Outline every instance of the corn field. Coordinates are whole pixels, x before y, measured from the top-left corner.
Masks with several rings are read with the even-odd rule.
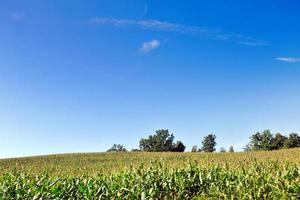
[[[268,160],[277,161],[283,164],[290,162],[300,164],[300,148],[293,149],[287,149],[276,151],[241,152],[233,153],[192,153],[188,152],[184,153],[164,152],[139,152],[105,153],[89,153],[67,154],[41,156],[7,159],[0,159],[0,176],[6,173],[16,170],[20,172],[26,172],[29,174],[40,174],[46,172],[52,177],[81,176],[96,176],[99,174],[109,174],[122,172],[132,166],[138,168],[141,164],[146,167],[150,167],[152,162],[159,162],[163,160],[165,166],[170,169],[173,168],[180,168],[188,166],[191,161],[197,161],[202,166],[210,167],[216,165],[222,165],[225,163],[233,167],[239,167],[240,163],[251,162],[255,160],[262,162]]]
[[[34,175],[15,171],[2,175],[0,179],[0,199],[190,199],[194,198],[203,199],[300,199],[300,171],[299,166],[292,164],[281,165],[280,163],[272,161],[264,162],[253,161],[252,163],[247,163],[241,164],[238,168],[227,165],[217,165],[209,168],[200,165],[196,162],[190,163],[186,168],[170,169],[165,167],[163,163],[159,162],[152,163],[150,167],[141,166],[137,168],[132,168],[118,174],[104,175],[99,175],[92,177],[85,176],[77,177],[53,178],[46,174]]]
[[[216,153],[212,154],[200,153],[126,153],[104,154],[71,154],[12,159],[0,160],[0,199],[277,199],[300,199],[300,149],[293,149],[270,152],[228,153]],[[113,170],[107,170],[113,166]]]

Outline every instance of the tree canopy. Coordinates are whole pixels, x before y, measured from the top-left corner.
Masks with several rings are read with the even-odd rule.
[[[261,132],[257,132],[250,137],[250,142],[245,146],[244,151],[258,151],[262,150],[265,151],[276,150],[284,148],[293,148],[300,147],[300,136],[296,133],[292,133],[287,136],[277,133],[273,135],[270,130],[265,130]],[[137,151],[160,152],[184,152],[186,148],[182,141],[174,141],[175,137],[168,129],[162,129],[155,131],[155,133],[145,138],[140,139],[139,144],[139,149],[132,149],[132,151]],[[215,148],[217,144],[216,141],[216,135],[210,134],[203,138],[202,143],[202,147],[199,149],[197,145],[192,146],[191,152],[198,152],[202,151],[207,152],[213,152],[217,150]],[[123,145],[119,144],[115,144],[106,152],[122,152],[127,151]],[[233,146],[229,146],[228,152],[234,152]],[[226,148],[221,147],[219,152],[226,152]]]
[[[269,150],[277,150],[283,148],[289,148],[300,147],[300,136],[296,133],[292,133],[287,137],[279,133],[275,134],[275,136],[272,134],[270,130],[264,130],[266,131],[256,133],[250,137],[250,142],[248,145],[248,149],[253,151],[262,150],[268,151]]]
[[[207,136],[203,138],[202,145],[202,150],[205,152],[213,152],[217,149],[215,149],[216,144],[217,144],[215,140],[216,140],[216,136],[212,134],[211,134],[207,135]]]
[[[271,130],[266,130],[262,132],[257,132],[253,135],[250,138],[250,148],[253,150],[272,150],[272,143],[273,137],[270,131]]]
[[[154,135],[149,135],[148,138],[144,139],[142,138],[139,143],[140,149],[144,151],[157,152],[173,151],[174,152],[182,152],[185,150],[185,146],[184,145],[181,141],[176,141],[178,142],[174,143],[174,135],[170,133],[168,129],[160,129],[162,130],[157,130]]]
[[[106,151],[109,152],[126,152],[127,151],[125,147],[123,145],[119,144],[114,144],[111,148]]]
[[[289,148],[291,148],[300,147],[300,136],[296,133],[291,133],[288,138],[284,141],[284,147]]]
[[[285,144],[285,142],[287,139],[287,137],[279,133],[277,133],[272,140],[272,149],[274,150],[283,148]]]

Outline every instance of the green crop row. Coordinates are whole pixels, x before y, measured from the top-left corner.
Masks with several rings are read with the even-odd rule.
[[[0,199],[190,199],[194,198],[205,199],[300,199],[300,169],[298,165],[292,163],[281,164],[278,162],[270,161],[260,162],[254,161],[250,164],[242,164],[237,167],[232,167],[228,165],[218,165],[211,167],[207,167],[194,162],[183,168],[172,169],[165,166],[160,162],[153,162],[150,167],[141,166],[132,168],[120,173],[108,175],[104,174],[100,174],[96,176],[88,176],[57,178],[44,174],[35,175],[14,171],[1,175],[0,180]]]
[[[150,162],[163,160],[164,163],[167,168],[181,168],[186,166],[190,163],[188,162],[196,160],[202,166],[211,167],[208,165],[217,165],[227,163],[232,167],[236,167],[240,166],[240,163],[250,163],[251,165],[252,160],[263,161],[270,160],[277,161],[283,164],[287,162],[291,162],[300,165],[300,148],[293,149],[287,149],[275,151],[261,151],[250,152],[228,153],[185,153],[163,152],[128,152],[106,153],[91,153],[54,155],[7,159],[0,160],[0,176],[13,170],[17,170],[31,174],[40,174],[46,171],[50,176],[54,177],[79,176],[84,175],[91,176],[95,176],[99,173],[104,174],[118,173],[123,171],[131,165],[138,168],[142,163],[146,167],[150,166]]]

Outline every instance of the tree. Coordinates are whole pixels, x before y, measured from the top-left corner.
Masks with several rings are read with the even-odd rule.
[[[284,147],[284,144],[287,139],[288,138],[279,133],[277,133],[274,137],[272,141],[272,149],[276,150],[280,149]]]
[[[284,141],[284,147],[287,148],[291,148],[300,147],[300,136],[296,133],[291,133],[288,138]]]
[[[243,147],[244,152],[248,152],[252,150],[251,149],[250,144],[246,144],[248,145],[245,145],[244,149]]]
[[[266,130],[262,132],[261,135],[261,144],[260,142],[262,149],[263,150],[272,150],[272,145],[273,135],[272,135],[270,130]]]
[[[124,145],[118,144],[114,144],[111,148],[106,151],[109,152],[126,152],[127,151],[125,147],[122,146]]]
[[[220,150],[221,153],[225,153],[226,151],[227,150],[223,147],[221,147]]]
[[[175,152],[184,152],[185,148],[186,148],[184,144],[180,141],[177,141],[175,145],[173,145],[172,151]]]
[[[149,135],[148,138],[144,139],[141,139],[139,143],[140,149],[144,151],[156,152],[173,151],[184,151],[185,147],[181,141],[179,141],[176,143],[172,142],[174,141],[174,135],[169,133],[169,130],[167,129],[156,130],[156,134],[152,135]]]
[[[229,152],[232,153],[234,152],[234,150],[233,146],[230,146],[229,148]]]
[[[202,150],[205,152],[213,152],[215,151],[215,147],[217,143],[216,143],[215,139],[216,141],[216,136],[212,134],[211,134],[207,135],[207,136],[203,138],[202,144],[203,146],[202,145]]]
[[[296,133],[292,133],[287,137],[279,133],[277,133],[274,137],[271,133],[270,130],[266,130],[262,132],[263,133],[258,132],[250,137],[250,142],[247,147],[248,149],[246,150],[267,150],[265,151],[271,150],[275,150],[283,148],[289,148],[300,147],[300,136]]]
[[[191,150],[191,152],[198,152],[199,150],[197,145],[194,145]]]
[[[266,130],[262,132],[263,133],[258,132],[250,137],[250,146],[251,150],[272,150],[272,146],[273,136],[270,131],[271,130]]]

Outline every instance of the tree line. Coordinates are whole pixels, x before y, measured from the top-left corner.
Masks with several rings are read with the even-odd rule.
[[[272,150],[276,150],[284,148],[291,148],[300,147],[300,136],[296,133],[292,133],[287,136],[282,135],[281,133],[277,133],[273,135],[270,130],[266,130],[262,132],[257,132],[250,137],[250,141],[243,150],[248,151],[257,151],[262,150],[267,151]]]
[[[265,130],[261,132],[257,132],[250,137],[250,142],[245,146],[244,151],[259,151],[263,150],[265,151],[276,150],[286,148],[291,148],[300,147],[300,136],[296,133],[292,133],[287,136],[282,135],[281,133],[277,133],[273,135],[270,130]],[[175,137],[168,129],[160,129],[155,132],[155,134],[150,135],[146,138],[140,139],[139,144],[139,149],[132,149],[132,151],[160,152],[184,152],[186,148],[182,141],[174,141]],[[204,137],[202,141],[202,145],[199,149],[197,145],[192,146],[191,152],[215,152],[217,143],[216,142],[216,135],[212,134],[208,134],[208,135]],[[119,144],[114,144],[111,148],[106,151],[111,152],[123,152],[127,151],[123,145]],[[233,146],[230,146],[228,152],[234,152]],[[226,152],[225,148],[221,146],[220,152]]]

